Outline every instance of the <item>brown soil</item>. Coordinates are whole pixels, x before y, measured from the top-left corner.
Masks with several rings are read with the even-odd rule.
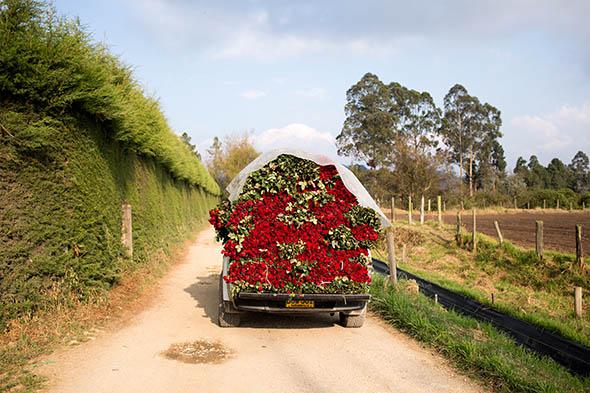
[[[486,212],[477,215],[477,230],[492,237],[497,237],[493,221],[497,220],[504,238],[520,246],[531,248],[535,246],[535,220],[543,221],[544,231],[544,249],[551,249],[571,253],[575,253],[575,226],[580,223],[583,227],[582,236],[583,249],[587,252],[590,248],[590,212],[545,212],[536,210],[516,213]],[[470,231],[472,227],[472,219],[471,212],[466,211],[463,215],[463,223]],[[456,215],[445,214],[442,219],[447,223],[452,224],[456,223]]]
[[[522,247],[533,248],[535,244],[535,220],[543,221],[544,231],[544,248],[553,250],[571,253],[575,253],[575,225],[579,224],[583,225],[582,236],[582,243],[585,256],[590,252],[590,210],[582,211],[572,211],[551,209],[543,211],[539,209],[529,210],[489,210],[477,212],[477,231],[496,238],[497,237],[494,225],[494,220],[498,220],[504,239]],[[456,211],[448,211],[443,214],[443,221],[448,224],[456,224]],[[463,225],[471,231],[472,220],[471,211],[465,210],[462,216]],[[396,220],[407,221],[407,211],[396,209]],[[425,221],[437,221],[437,212],[425,213]],[[419,213],[414,212],[413,217],[414,223],[419,223]],[[390,209],[384,208],[381,210],[389,217]]]

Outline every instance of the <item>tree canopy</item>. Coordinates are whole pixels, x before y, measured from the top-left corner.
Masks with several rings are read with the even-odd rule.
[[[247,134],[235,134],[225,137],[222,143],[217,136],[215,137],[211,146],[207,151],[208,156],[207,165],[209,171],[220,186],[224,193],[227,186],[238,173],[260,154],[251,143],[250,138]]]

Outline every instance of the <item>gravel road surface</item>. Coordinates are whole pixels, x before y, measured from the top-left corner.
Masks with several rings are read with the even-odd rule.
[[[214,232],[208,229],[201,233],[184,258],[162,279],[156,296],[150,304],[121,327],[103,332],[94,340],[60,350],[48,357],[40,372],[49,378],[47,389],[52,392],[68,393],[117,392],[257,392],[339,392],[483,392],[482,387],[453,371],[441,357],[370,315],[362,329],[345,329],[337,324],[337,316],[290,317],[267,315],[251,315],[243,319],[243,327],[222,329],[216,325],[219,273],[221,264],[220,245],[214,241]],[[171,358],[165,355],[167,350],[185,352]]]

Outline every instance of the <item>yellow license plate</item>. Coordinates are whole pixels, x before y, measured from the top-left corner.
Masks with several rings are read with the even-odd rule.
[[[315,304],[313,300],[287,300],[286,303],[286,308],[314,308]]]

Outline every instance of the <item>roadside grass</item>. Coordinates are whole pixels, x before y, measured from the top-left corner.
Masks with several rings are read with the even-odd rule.
[[[564,368],[549,358],[539,356],[518,345],[510,338],[490,325],[445,309],[431,300],[420,294],[411,293],[404,289],[405,285],[403,280],[396,286],[384,283],[384,278],[376,276],[371,287],[372,300],[370,306],[373,311],[387,322],[437,350],[452,361],[453,365],[467,374],[482,380],[487,386],[498,392],[590,392],[590,379],[573,375]]]
[[[44,310],[31,317],[25,317],[11,321],[8,329],[0,334],[0,392],[34,392],[42,389],[45,378],[36,374],[34,370],[48,361],[42,357],[61,347],[74,346],[93,339],[103,332],[127,321],[127,317],[132,315],[146,305],[151,297],[149,292],[155,290],[158,280],[167,272],[174,261],[180,260],[186,247],[186,242],[173,247],[171,252],[157,251],[145,264],[128,267],[123,279],[110,290],[85,301],[72,301],[67,307],[61,302],[56,304],[56,308]],[[199,231],[207,226],[202,224],[189,238],[194,238]]]
[[[505,241],[503,245],[487,235],[478,234],[478,251],[475,256],[466,247],[457,247],[454,238],[454,228],[446,225],[439,229],[433,222],[423,226],[396,223],[396,242],[399,260],[399,246],[405,242],[408,248],[406,263],[398,263],[401,268],[449,289],[475,299],[513,316],[517,317],[590,347],[590,308],[586,301],[583,318],[575,318],[573,311],[573,286],[580,286],[588,290],[590,286],[590,275],[588,271],[575,267],[573,255],[550,251],[546,252],[543,261],[539,260],[533,251],[524,249]],[[386,255],[382,248],[375,252],[376,256],[384,259]],[[463,234],[463,244],[468,245],[471,240],[470,236]],[[419,235],[418,241],[406,241]],[[490,297],[493,292],[495,299],[493,305]]]

